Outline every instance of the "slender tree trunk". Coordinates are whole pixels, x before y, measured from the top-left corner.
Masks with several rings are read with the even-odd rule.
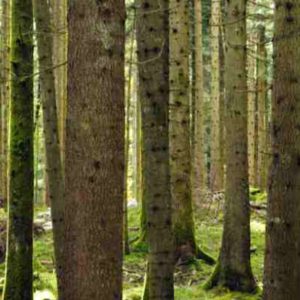
[[[219,41],[220,35],[221,13],[221,2],[218,0],[212,1],[211,31],[211,101],[212,112],[211,119],[211,158],[210,181],[210,186],[212,191],[215,192],[223,190],[224,182],[224,173],[221,156],[221,119],[220,76],[220,56]]]
[[[53,63],[55,67],[54,69],[55,83],[55,88],[58,116],[59,136],[61,153],[62,161],[64,161],[65,141],[66,104],[67,96],[67,64],[66,66],[67,57],[67,0],[52,0],[52,23],[54,29],[53,34]]]
[[[170,183],[169,146],[168,131],[169,91],[168,68],[169,64],[168,41],[168,7],[166,3],[162,4],[157,0],[138,0],[137,29],[138,57],[139,88],[138,93],[141,101],[143,142],[142,146],[143,166],[143,198],[145,202],[147,221],[147,239],[149,247],[146,290],[147,299],[174,299],[173,280],[173,267],[174,263],[173,252],[172,217]],[[150,11],[158,11],[155,15]]]
[[[249,180],[249,184],[253,186],[257,186],[257,149],[256,118],[256,94],[257,96],[256,89],[256,65],[255,50],[256,40],[257,34],[253,32],[249,37],[249,43],[248,47],[249,51],[247,59],[248,73],[248,82],[247,86],[248,90],[248,150]]]
[[[132,99],[132,93],[133,71],[134,45],[135,39],[135,9],[134,7],[133,20],[133,26],[132,31],[129,37],[129,41],[130,46],[129,51],[129,56],[127,66],[128,66],[127,77],[128,79],[126,93],[126,113],[125,136],[125,175],[124,198],[124,253],[129,255],[130,251],[129,243],[128,226],[128,211],[127,207],[128,203],[128,192],[129,188],[128,183],[129,174],[130,152],[130,130]]]
[[[7,184],[8,170],[7,166],[8,162],[8,156],[7,152],[8,146],[8,118],[9,106],[10,84],[10,34],[11,36],[10,27],[10,1],[6,0],[2,0],[1,4],[2,6],[2,21],[1,19],[2,27],[2,51],[1,56],[2,58],[1,67],[2,65],[1,74],[2,81],[1,86],[1,149],[1,195],[3,199],[4,208],[6,209],[7,205],[7,191],[8,187]]]
[[[214,263],[213,259],[208,256],[197,247],[195,239],[195,232],[193,215],[191,183],[192,173],[190,138],[190,104],[189,97],[190,93],[189,76],[189,50],[187,46],[189,43],[189,4],[188,0],[182,1],[172,0],[169,2],[170,18],[170,30],[169,34],[170,52],[169,62],[170,76],[170,120],[169,129],[171,184],[171,193],[173,205],[173,223],[175,243],[175,259],[181,263],[188,262],[196,257],[203,259],[209,263]]]
[[[245,1],[233,0],[226,3],[225,28],[225,69],[226,113],[225,117],[226,131],[226,149],[225,153],[227,165],[226,181],[225,204],[224,226],[221,250],[218,264],[211,278],[206,287],[212,287],[216,285],[222,285],[227,287],[232,290],[237,290],[250,292],[256,288],[255,281],[252,274],[250,262],[250,223],[249,200],[248,175],[247,150],[247,90],[246,67],[246,21],[244,16],[246,15],[246,5]]]
[[[200,0],[194,0],[193,4],[194,6],[194,33],[195,31],[194,40],[195,70],[194,95],[195,100],[194,113],[194,149],[193,153],[194,155],[193,159],[194,159],[193,179],[194,203],[200,204],[202,201],[207,189],[207,173],[205,161],[204,144],[204,99],[203,76],[203,55],[202,46],[203,48],[202,39],[202,9]]]
[[[6,267],[6,277],[4,291],[4,300],[32,300],[33,295],[32,286],[32,237],[33,215],[33,100],[33,81],[32,77],[33,69],[33,50],[32,27],[33,23],[32,14],[32,5],[30,0],[13,0],[11,3],[12,16],[11,59],[11,70],[13,75],[11,85],[10,133],[9,148],[10,148],[9,157],[9,202],[8,241]]]
[[[300,174],[299,170],[300,158],[299,124],[300,108],[300,86],[299,82],[300,70],[299,62],[300,58],[300,37],[296,33],[300,24],[299,16],[300,12],[300,6],[298,1],[276,1],[275,2],[275,30],[273,42],[274,46],[274,70],[272,104],[272,161],[268,186],[269,191],[268,202],[264,283],[263,300],[277,300],[300,299],[300,262],[299,257],[300,233],[300,203],[299,199],[300,189]]]
[[[194,231],[194,225],[191,194],[191,163],[190,140],[190,132],[189,87],[189,51],[187,45],[189,45],[189,9],[188,0],[180,1],[170,0],[170,40],[170,152],[171,174],[171,187],[172,199],[174,207],[174,213],[173,213],[176,256],[181,257],[181,250],[188,248],[187,252],[196,253],[196,247]]]
[[[50,200],[53,226],[54,243],[56,266],[56,271],[58,282],[58,291],[60,294],[61,286],[61,276],[63,256],[64,205],[64,185],[63,172],[60,154],[58,123],[56,104],[55,86],[52,57],[52,33],[50,13],[50,8],[47,0],[34,0],[33,3],[37,35],[37,45],[39,61],[41,98],[41,102],[43,111],[43,124],[45,139],[46,168],[47,172],[46,176],[47,196]]]
[[[66,135],[65,179],[66,194],[65,199],[65,261],[63,271],[63,294],[62,299],[67,300],[113,300],[122,298],[122,241],[123,219],[124,179],[124,114],[124,52],[125,34],[124,30],[125,16],[125,8],[124,1],[120,0],[95,1],[89,0],[74,0],[69,2],[68,19],[68,99]]]
[[[257,60],[257,88],[258,126],[258,176],[257,174],[258,182],[258,186],[262,191],[266,189],[267,173],[267,111],[267,79],[266,81],[267,73],[267,53],[265,43],[265,28],[261,25],[258,30]]]

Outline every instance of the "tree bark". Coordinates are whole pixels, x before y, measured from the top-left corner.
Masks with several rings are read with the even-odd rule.
[[[65,166],[65,253],[63,269],[63,293],[61,299],[66,300],[88,300],[92,299],[107,300],[122,299],[122,242],[123,220],[124,174],[124,126],[125,122],[124,99],[124,82],[125,6],[123,0],[94,1],[90,0],[69,0],[68,16],[68,95]]]
[[[299,170],[300,160],[299,123],[300,109],[300,86],[299,82],[300,70],[299,62],[300,58],[300,37],[296,33],[300,24],[299,16],[300,12],[300,5],[297,0],[281,1],[276,0],[275,5],[275,27],[273,43],[274,47],[274,62],[272,108],[272,161],[269,175],[268,188],[269,192],[268,199],[265,263],[263,300],[272,300],[300,299],[300,262],[299,257],[300,233],[300,203],[299,199],[300,189],[300,174]]]
[[[250,223],[249,200],[248,173],[247,150],[247,90],[246,67],[246,2],[237,0],[233,0],[226,2],[225,25],[225,86],[226,112],[225,116],[226,132],[226,145],[225,155],[227,164],[225,198],[224,228],[223,233],[221,250],[218,263],[212,276],[206,286],[208,288],[217,285],[221,285],[233,290],[245,291],[250,292],[255,290],[256,286],[254,278],[252,274],[250,262]]]
[[[207,190],[207,172],[205,160],[204,129],[204,98],[203,75],[203,54],[202,47],[203,49],[202,38],[203,38],[202,31],[202,12],[201,1],[197,0],[194,0],[193,4],[194,8],[194,40],[195,70],[194,95],[195,99],[194,116],[194,149],[193,153],[194,155],[193,183],[194,203],[199,204],[202,202]]]
[[[248,47],[249,51],[247,58],[247,69],[248,81],[247,85],[248,91],[248,152],[249,180],[249,184],[253,186],[257,186],[257,151],[257,143],[256,124],[257,116],[256,118],[257,105],[256,77],[256,68],[255,47],[257,43],[257,33],[252,33],[249,37],[249,43]]]
[[[211,158],[210,181],[210,185],[212,192],[217,192],[223,190],[224,184],[224,173],[223,164],[221,156],[221,108],[220,85],[220,56],[219,41],[220,35],[221,13],[221,2],[218,0],[212,1],[211,32],[211,108],[212,112],[211,117]]]
[[[54,29],[52,33],[53,35],[53,59],[54,69],[55,83],[56,103],[58,114],[59,140],[60,140],[60,150],[62,161],[64,161],[65,143],[65,129],[66,117],[67,83],[67,48],[67,0],[49,0],[52,1],[52,28]]]
[[[266,190],[267,180],[267,53],[265,43],[265,29],[263,26],[259,26],[258,31],[257,58],[257,98],[258,136],[258,172],[257,176],[259,189],[263,191]]]
[[[53,41],[50,13],[50,8],[47,0],[34,0],[33,3],[37,35],[37,46],[39,62],[39,74],[41,94],[41,103],[43,111],[43,125],[45,138],[46,172],[46,184],[47,198],[50,199],[53,228],[55,256],[56,268],[56,272],[58,283],[58,292],[60,295],[61,285],[61,275],[63,260],[63,247],[64,243],[63,239],[64,223],[64,184],[63,171],[60,153],[58,122],[55,89],[55,84],[52,57]]]
[[[33,215],[33,113],[33,49],[32,26],[33,22],[32,13],[32,4],[30,0],[13,0],[11,3],[11,71],[13,75],[11,85],[10,129],[9,148],[9,192],[8,241],[8,245],[6,263],[6,275],[4,291],[4,300],[32,300],[33,295],[32,286],[32,237]]]
[[[5,209],[7,208],[7,192],[8,187],[7,183],[8,171],[7,164],[8,166],[8,155],[7,151],[8,147],[8,120],[9,106],[10,84],[10,34],[11,36],[10,27],[10,12],[11,6],[10,1],[6,0],[2,0],[2,21],[1,19],[2,27],[2,49],[1,58],[2,56],[1,69],[2,80],[1,87],[1,151],[1,191],[1,196],[3,200],[3,204]]]
[[[169,75],[168,68],[169,64],[168,41],[168,9],[167,2],[161,3],[157,0],[139,0],[137,4],[137,24],[138,68],[139,84],[138,97],[141,101],[143,144],[142,142],[143,172],[143,196],[147,221],[146,227],[148,246],[148,263],[145,295],[151,300],[158,299],[174,299],[173,278],[173,267],[174,263],[173,252],[172,217],[170,183],[170,178],[168,126],[169,105],[168,101],[169,89]],[[150,11],[159,11],[154,14]]]

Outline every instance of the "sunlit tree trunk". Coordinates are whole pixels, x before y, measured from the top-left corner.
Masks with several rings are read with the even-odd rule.
[[[194,147],[193,152],[194,156],[193,169],[193,196],[195,204],[200,204],[204,196],[207,189],[207,171],[205,162],[204,143],[204,99],[203,76],[203,55],[202,46],[203,48],[202,39],[203,38],[202,31],[202,9],[200,0],[194,0],[193,4],[194,6],[194,52],[195,60],[194,75],[194,97],[195,101],[194,106]]]
[[[219,47],[221,16],[221,2],[217,0],[212,2],[211,27],[211,108],[212,112],[211,117],[211,158],[210,181],[210,186],[212,191],[215,192],[223,190],[224,180],[224,175],[223,164],[221,156],[221,112],[222,114],[221,106],[220,83],[220,51]]]
[[[13,0],[11,3],[11,35],[11,71],[13,75],[11,85],[10,131],[9,144],[9,180],[8,237],[6,267],[6,274],[3,300],[32,300],[33,295],[32,286],[33,275],[32,270],[32,237],[33,215],[33,99],[33,50],[32,27],[33,23],[32,12],[32,4],[30,0]]]
[[[225,154],[227,165],[226,178],[225,201],[224,227],[220,254],[218,263],[212,276],[206,286],[207,288],[219,285],[225,286],[232,290],[248,291],[253,291],[256,287],[254,278],[252,274],[250,262],[250,223],[249,200],[248,175],[247,148],[247,90],[246,67],[246,21],[244,17],[246,14],[246,6],[245,2],[237,0],[233,0],[226,2],[225,25],[225,91],[226,111],[225,115],[226,135],[226,144]]]
[[[257,176],[258,180],[258,185],[261,190],[266,190],[267,172],[267,53],[265,43],[265,28],[261,25],[258,30],[257,58],[257,97],[258,137],[258,172]]]
[[[63,171],[60,153],[58,122],[56,103],[55,86],[52,56],[52,33],[50,13],[50,8],[47,0],[33,0],[34,16],[36,24],[37,50],[38,48],[40,86],[41,94],[41,101],[43,113],[43,125],[45,138],[46,174],[47,197],[50,201],[53,227],[54,243],[56,268],[56,272],[58,281],[58,291],[60,294],[61,286],[61,275],[63,259],[63,254],[64,206],[64,186]]]
[[[59,137],[60,142],[61,152],[62,161],[64,161],[65,141],[65,129],[67,101],[67,64],[66,66],[67,58],[67,0],[50,0],[52,8],[52,17],[53,39],[53,62],[54,66],[55,86],[56,99],[57,105],[58,115]]]
[[[275,3],[275,29],[273,41],[274,49],[274,69],[272,103],[272,160],[268,185],[269,194],[268,200],[264,283],[263,300],[272,300],[300,299],[300,262],[299,258],[300,244],[300,215],[300,142],[299,138],[300,94],[300,85],[299,81],[300,73],[300,37],[297,33],[300,23],[299,17],[300,11],[299,1],[276,1]]]
[[[68,97],[66,139],[65,174],[65,256],[62,273],[63,277],[63,293],[61,299],[66,300],[74,299],[79,300],[101,299],[106,300],[122,299],[122,247],[124,183],[124,126],[125,122],[124,97],[124,80],[125,8],[124,1],[120,0],[95,1],[89,0],[74,0],[69,2],[68,9]]]

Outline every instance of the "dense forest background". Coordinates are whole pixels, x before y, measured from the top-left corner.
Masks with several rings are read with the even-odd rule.
[[[296,0],[79,0],[0,0],[0,41],[0,293],[3,300],[139,300],[245,299],[284,300],[300,300],[300,223],[299,180],[300,151],[299,136],[300,97],[299,72],[300,46],[299,25],[300,3]]]

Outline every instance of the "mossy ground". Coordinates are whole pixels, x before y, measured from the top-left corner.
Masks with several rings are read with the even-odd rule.
[[[223,288],[219,288],[206,292],[202,287],[205,282],[209,277],[214,267],[207,265],[200,260],[195,264],[175,269],[175,299],[178,300],[208,300],[212,299],[225,300],[255,300],[260,299],[260,292],[254,295],[243,294],[239,293],[233,293]],[[49,292],[56,295],[56,284],[53,261],[53,244],[51,232],[48,232],[35,236],[34,249],[34,278],[35,300],[45,300],[43,292]],[[222,230],[222,219],[221,206],[216,203],[207,203],[196,211],[196,237],[199,244],[204,251],[216,258],[217,258],[220,245]],[[124,268],[124,300],[139,300],[142,293],[145,268],[147,246],[139,243],[137,248],[134,243],[131,246],[132,250],[131,254],[125,257]],[[259,287],[262,287],[263,260],[264,250],[264,212],[258,211],[252,211],[251,229],[252,237],[252,267]],[[130,240],[134,240],[138,237],[139,215],[139,208],[129,208],[129,229]],[[265,202],[265,195],[256,192],[252,197],[252,201],[259,202]],[[0,264],[0,283],[4,281],[4,264]],[[43,207],[37,207],[36,212],[47,210]]]

